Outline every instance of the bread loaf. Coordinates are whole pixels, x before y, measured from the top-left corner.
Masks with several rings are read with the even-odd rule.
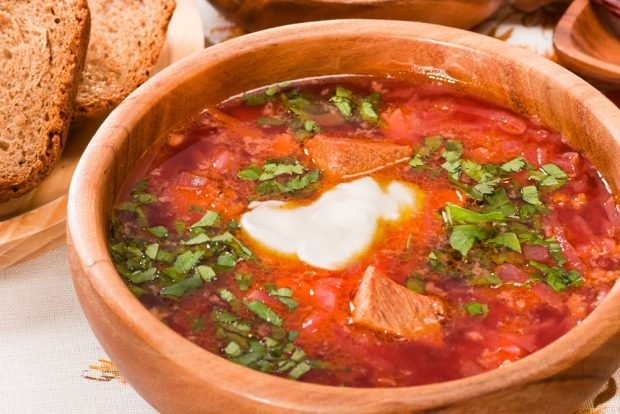
[[[0,202],[15,198],[30,191],[45,178],[61,155],[71,121],[79,77],[84,65],[90,26],[89,12],[86,0],[0,0],[0,72],[2,85],[0,92]]]
[[[148,78],[157,60],[166,37],[167,27],[175,7],[175,0],[88,0],[92,18],[92,26],[91,37],[83,79],[78,91],[76,114],[76,121],[104,116],[115,107],[128,95]]]

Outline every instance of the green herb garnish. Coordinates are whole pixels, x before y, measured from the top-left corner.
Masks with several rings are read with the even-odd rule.
[[[459,225],[453,227],[449,240],[451,247],[458,251],[464,256],[466,256],[476,240],[483,240],[487,238],[487,234],[481,227],[471,224]]]
[[[516,234],[512,232],[507,232],[503,233],[500,233],[493,237],[487,240],[487,242],[500,246],[506,247],[510,249],[519,253],[522,252],[520,243],[518,238]]]
[[[447,203],[445,209],[448,220],[450,224],[461,223],[473,224],[474,223],[481,223],[493,221],[501,221],[505,218],[501,211],[494,211],[486,213],[479,213],[472,211],[451,203]]]
[[[206,322],[204,318],[200,316],[196,317],[189,316],[190,329],[194,334],[202,332],[204,330]]]
[[[464,311],[473,316],[478,316],[482,318],[484,318],[488,315],[489,309],[487,304],[485,304],[477,302],[471,302],[469,303],[464,305],[463,308]]]
[[[309,170],[305,168],[297,162],[290,163],[267,162],[261,167],[254,165],[238,172],[237,176],[243,180],[254,181],[259,181],[260,183],[256,188],[256,192],[260,194],[283,193],[289,193],[304,189],[318,181],[320,175],[318,170]]]
[[[578,287],[583,286],[584,281],[580,273],[575,270],[567,270],[560,267],[551,267],[535,261],[530,261],[529,265],[541,272],[544,277],[544,280],[554,291],[559,292],[571,287]]]
[[[287,307],[290,311],[294,311],[298,305],[296,301],[291,298],[293,294],[291,288],[278,288],[272,284],[266,284],[262,287],[269,295],[277,299]]]
[[[505,172],[517,172],[522,170],[527,164],[523,157],[519,156],[505,163],[500,166],[500,169]]]
[[[417,293],[421,294],[425,294],[425,286],[426,282],[419,274],[415,273],[411,276],[406,278],[405,281],[405,286],[410,290]]]
[[[205,265],[201,265],[196,268],[196,270],[199,275],[205,282],[209,282],[216,278],[216,274],[212,267]]]
[[[213,211],[210,210],[205,213],[203,217],[191,226],[191,228],[204,227],[211,227],[215,225],[218,221],[219,219],[219,214]]]
[[[536,186],[527,186],[522,188],[522,197],[524,201],[532,205],[536,206],[540,206],[543,204],[542,203],[539,198],[538,193]]]
[[[278,326],[282,325],[283,321],[273,310],[263,303],[257,300],[248,301],[246,298],[243,302],[249,310],[255,314],[261,319],[274,325]]]
[[[241,291],[247,291],[250,287],[252,284],[252,278],[253,280],[252,274],[242,273],[236,273],[235,275],[235,279],[239,287],[240,292]]]
[[[168,286],[164,287],[160,289],[160,294],[163,296],[172,296],[170,297],[180,298],[190,291],[198,289],[202,286],[202,280],[197,276],[193,276],[188,278],[187,278]]]

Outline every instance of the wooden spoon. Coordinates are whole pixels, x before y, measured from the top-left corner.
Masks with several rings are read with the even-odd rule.
[[[611,26],[601,18],[600,14],[604,12],[591,4],[589,0],[575,0],[557,25],[554,36],[554,46],[560,63],[570,69],[582,75],[612,83],[620,84],[620,38],[616,36]]]
[[[497,10],[502,4],[504,0],[316,0],[209,0],[211,4],[229,19],[238,24],[247,31],[255,31],[282,25],[299,22],[341,18],[365,18],[409,20],[440,24],[460,28],[470,28],[483,21]]]

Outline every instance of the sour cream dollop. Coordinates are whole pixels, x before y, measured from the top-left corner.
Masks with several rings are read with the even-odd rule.
[[[241,217],[241,227],[253,239],[262,245],[279,253],[297,256],[301,261],[316,267],[329,270],[340,270],[365,251],[371,244],[381,220],[390,221],[399,220],[403,215],[415,213],[416,191],[412,185],[396,180],[392,181],[383,188],[372,178],[366,177],[354,181],[340,184],[322,194],[317,200],[308,205],[296,206],[280,201],[254,202],[250,204],[250,210]]]

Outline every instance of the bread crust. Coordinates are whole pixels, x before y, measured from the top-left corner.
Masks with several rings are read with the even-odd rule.
[[[80,122],[86,119],[100,118],[106,115],[134,90],[148,79],[159,57],[160,52],[165,42],[168,25],[176,5],[176,0],[89,0],[93,22],[93,26],[84,74],[78,92],[74,122]],[[119,17],[123,17],[124,26],[113,24]],[[115,31],[109,30],[112,25]],[[124,36],[116,36],[120,32]]]
[[[25,71],[20,67],[12,68],[17,72],[14,78],[22,77],[24,85],[15,86],[25,88],[42,76],[44,70],[47,75],[56,67],[59,71],[48,91],[36,98],[51,104],[51,110],[46,113],[37,114],[41,119],[28,119],[20,110],[24,102],[14,102],[20,95],[15,96],[7,89],[0,94],[6,100],[2,104],[13,109],[15,113],[10,113],[9,125],[2,125],[5,130],[11,129],[11,141],[22,140],[18,142],[5,143],[4,152],[0,147],[0,202],[18,197],[32,190],[45,179],[61,155],[65,145],[74,109],[78,80],[84,66],[90,30],[90,15],[87,0],[63,0],[54,2],[25,1],[32,16],[36,13],[50,13],[57,18],[48,17],[49,26],[39,27],[50,44],[49,33],[62,30],[72,30],[69,43],[45,45],[50,48],[49,66],[36,71]],[[67,16],[56,15],[55,10],[64,10],[64,6],[72,10],[71,21],[64,24]],[[11,0],[0,0],[0,10],[9,10],[16,4]],[[20,156],[19,150],[16,154],[16,145],[21,152],[21,159],[15,164],[14,158]],[[43,124],[42,129],[34,130],[39,123]],[[20,116],[27,118],[20,122]]]

